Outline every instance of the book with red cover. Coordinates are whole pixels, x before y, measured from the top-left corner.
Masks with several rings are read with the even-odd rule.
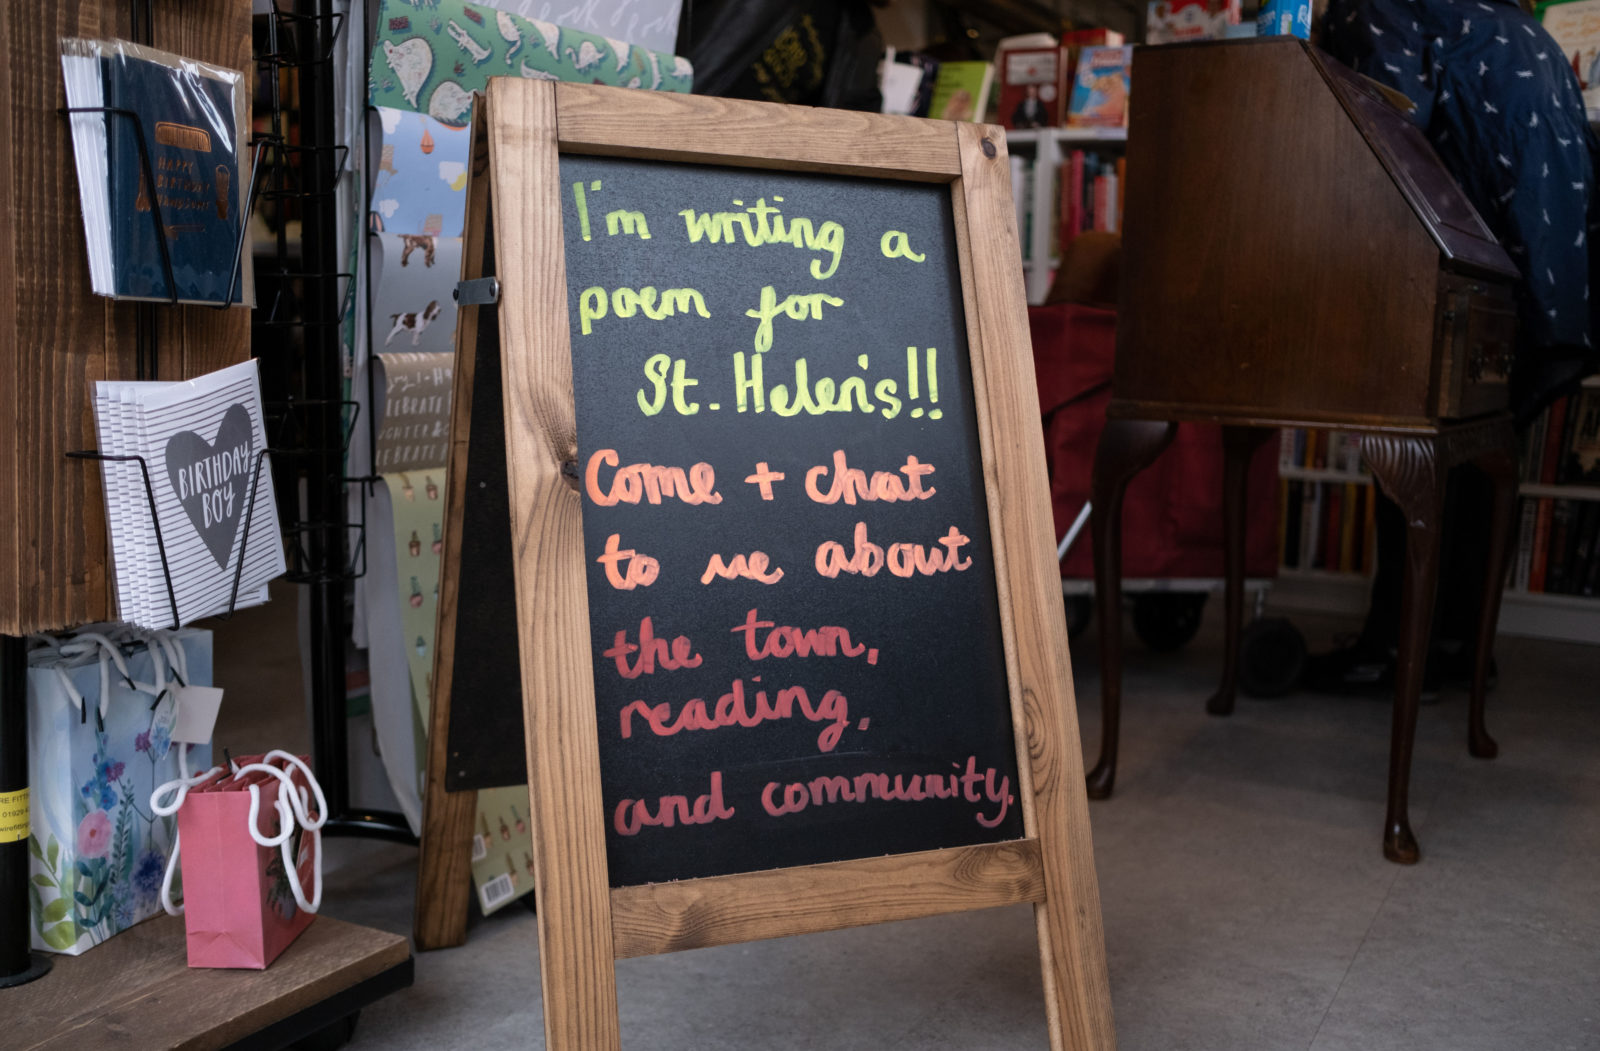
[[[1241,23],[1241,0],[1151,0],[1147,10],[1146,43],[1153,45],[1208,39],[1224,39],[1228,34],[1228,27]]]
[[[1043,48],[1017,48],[999,51],[996,62],[999,85],[998,115],[1003,127],[1013,130],[1062,125],[1065,117],[1069,78],[1069,49],[1057,45]]]
[[[1064,206],[1062,210],[1063,232],[1061,236],[1061,247],[1063,252],[1082,230],[1082,204],[1084,192],[1084,173],[1085,153],[1080,150],[1073,150],[1070,159],[1067,178],[1063,182]]]
[[[1338,484],[1330,484],[1325,502],[1325,517],[1323,529],[1323,542],[1322,563],[1325,568],[1331,571],[1338,570],[1340,563],[1340,549],[1342,536],[1344,487]]]
[[[1526,589],[1530,592],[1541,593],[1545,591],[1549,542],[1553,501],[1548,498],[1540,498],[1538,502],[1534,528],[1528,584]]]
[[[1117,226],[1119,232],[1123,227],[1126,178],[1125,157],[1118,157],[1115,163],[1115,170],[1117,190],[1116,210]]]
[[[1557,400],[1549,407],[1547,429],[1544,436],[1545,443],[1540,465],[1538,481],[1543,484],[1554,484],[1557,480],[1562,454],[1566,418],[1571,397],[1567,396]]]

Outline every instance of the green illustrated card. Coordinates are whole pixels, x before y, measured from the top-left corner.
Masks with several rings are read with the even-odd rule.
[[[369,78],[371,104],[423,112],[449,126],[460,127],[469,122],[472,92],[484,90],[489,77],[507,76],[601,84],[689,93],[694,69],[686,59],[600,36],[456,0],[439,0],[425,9],[388,0],[381,5]]]

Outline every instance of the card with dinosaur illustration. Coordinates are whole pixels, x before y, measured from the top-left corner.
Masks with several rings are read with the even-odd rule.
[[[379,11],[369,78],[370,103],[424,113],[451,127],[465,127],[470,117],[472,92],[484,90],[491,76],[511,76],[602,84],[688,93],[693,85],[693,66],[684,58],[539,19],[530,19],[463,0],[439,0],[424,6],[398,0],[385,0]]]

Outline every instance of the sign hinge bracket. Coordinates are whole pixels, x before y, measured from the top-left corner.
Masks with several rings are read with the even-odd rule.
[[[500,298],[500,285],[496,277],[491,276],[475,279],[459,281],[453,294],[459,306],[484,305],[493,305],[498,303]]]

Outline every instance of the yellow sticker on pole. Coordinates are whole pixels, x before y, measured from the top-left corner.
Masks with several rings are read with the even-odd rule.
[[[25,788],[12,792],[0,792],[0,843],[14,842],[26,839],[30,833],[29,808],[29,790]]]

